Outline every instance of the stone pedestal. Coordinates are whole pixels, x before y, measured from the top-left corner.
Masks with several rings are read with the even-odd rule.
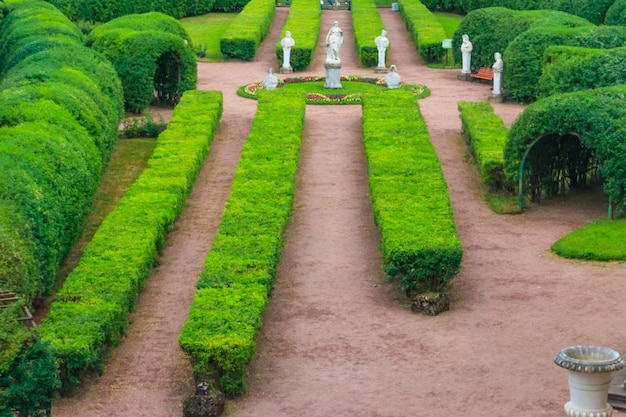
[[[457,75],[457,79],[459,80],[466,81],[472,81],[471,74],[472,73],[461,73]]]
[[[411,310],[414,312],[418,312],[427,315],[434,316],[444,311],[448,311],[450,306],[449,297],[444,292],[427,292],[425,293],[421,293],[411,296]]]
[[[279,72],[282,74],[289,74],[293,73],[293,68],[291,67],[281,67]]]
[[[375,67],[374,71],[376,72],[374,73],[388,73],[388,69],[385,67]]]
[[[501,103],[503,102],[503,98],[501,94],[492,94],[488,97],[488,101],[491,102],[497,103]]]
[[[614,408],[622,410],[626,410],[626,367],[620,371],[614,373],[609,389],[608,396],[608,403]]]
[[[565,404],[564,409],[567,417],[611,417],[613,408],[608,404],[608,394],[612,373],[626,367],[626,362],[619,353],[609,348],[593,346],[574,346],[563,349],[556,357],[555,364],[568,370],[568,378],[570,390],[570,401]]]
[[[333,89],[341,89],[342,87],[340,79],[340,74],[341,64],[325,63],[326,73],[326,78],[324,88]]]

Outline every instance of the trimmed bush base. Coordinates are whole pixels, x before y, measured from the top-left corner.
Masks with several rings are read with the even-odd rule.
[[[422,293],[411,296],[411,310],[414,312],[418,312],[426,315],[435,316],[444,311],[448,311],[450,306],[449,298],[446,293],[436,292],[425,292],[427,293]]]

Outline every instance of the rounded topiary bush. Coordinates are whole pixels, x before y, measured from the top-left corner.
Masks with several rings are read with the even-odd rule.
[[[144,14],[121,17],[99,26],[91,32],[86,43],[108,58],[116,69],[121,80],[124,93],[124,104],[126,109],[137,112],[149,106],[155,98],[155,91],[167,94],[173,104],[184,91],[195,89],[197,78],[197,68],[194,51],[189,36],[179,22],[165,14],[153,12]]]

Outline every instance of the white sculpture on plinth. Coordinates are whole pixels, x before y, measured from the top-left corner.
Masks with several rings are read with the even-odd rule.
[[[462,52],[462,69],[461,74],[471,74],[471,57],[473,46],[469,39],[469,37],[466,33],[462,37],[461,54]]]
[[[499,96],[501,93],[501,76],[503,69],[504,65],[501,54],[497,51],[494,55],[495,62],[492,67],[494,73],[492,94],[495,96]]]
[[[282,68],[287,69],[291,69],[290,60],[290,55],[291,49],[295,44],[295,40],[291,36],[291,32],[286,30],[285,37],[281,40],[281,44],[283,51],[283,61]]]
[[[327,56],[326,63],[329,64],[339,65],[340,63],[339,53],[343,40],[343,33],[339,26],[337,21],[335,21],[333,26],[329,30],[326,37],[327,52]]]
[[[380,35],[375,38],[375,43],[377,47],[378,51],[378,63],[377,68],[386,68],[385,60],[385,56],[386,50],[389,45],[389,41],[387,37],[387,32],[383,29]]]

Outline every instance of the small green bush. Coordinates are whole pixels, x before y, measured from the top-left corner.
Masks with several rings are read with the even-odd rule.
[[[428,134],[427,128],[414,97],[410,92],[398,90],[388,90],[383,94],[364,94],[363,99],[363,135],[368,168],[368,176],[375,221],[380,231],[381,237],[384,269],[391,278],[399,279],[403,289],[408,292],[425,289],[437,291],[444,290],[459,271],[463,252],[457,232],[446,184],[440,164]]]
[[[220,39],[220,49],[223,55],[230,58],[237,58],[248,61],[253,59],[261,42],[269,32],[269,28],[274,16],[275,10],[275,0],[251,0],[231,23]]]
[[[302,131],[304,126],[305,100],[302,96],[277,91],[264,91],[259,95],[257,111],[233,180],[231,195],[228,199],[217,233],[205,261],[188,319],[182,330],[179,340],[180,347],[189,355],[197,377],[208,378],[230,397],[245,392],[246,369],[254,353],[256,336],[262,321],[262,316],[276,271],[283,241],[283,232],[287,224],[292,207]]]
[[[466,137],[470,148],[476,160],[483,183],[495,190],[513,189],[512,185],[506,179],[504,172],[504,149],[508,136],[508,130],[501,118],[496,115],[490,103],[486,102],[469,102],[459,101],[458,106],[462,123],[462,130]]]
[[[288,17],[279,40],[276,45],[276,54],[278,66],[282,66],[283,56],[283,50],[280,42],[284,37],[286,31],[290,31],[295,42],[294,48],[292,46],[290,57],[290,64],[295,71],[300,71],[309,66],[312,61],[319,35],[320,25],[320,12],[319,5],[315,2],[304,0],[295,0],[291,3]]]

